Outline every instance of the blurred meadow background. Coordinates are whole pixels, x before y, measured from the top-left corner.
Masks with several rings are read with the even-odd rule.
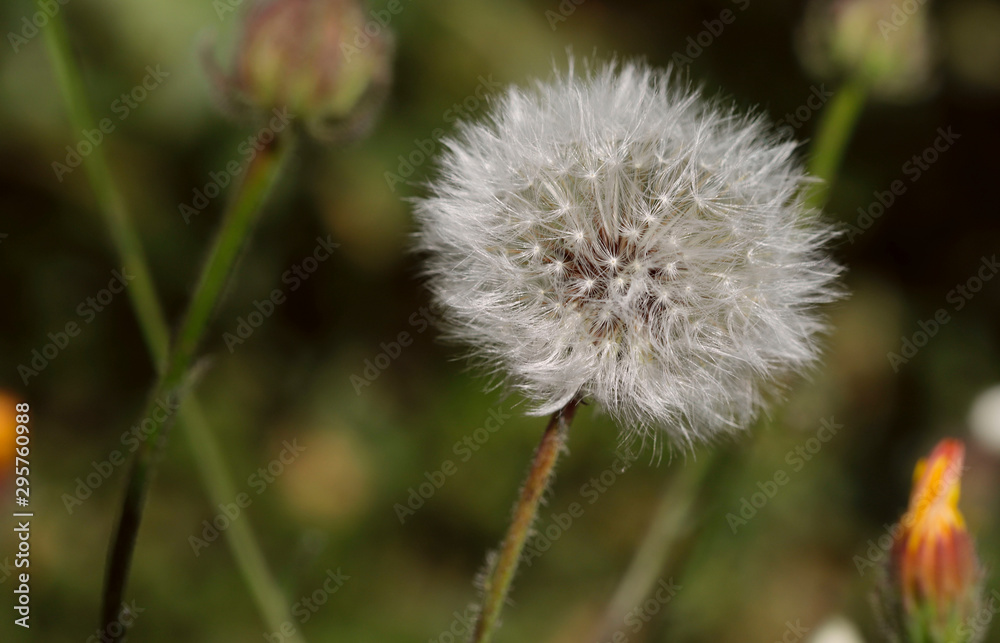
[[[236,489],[252,500],[235,519],[250,524],[304,641],[463,641],[477,572],[506,529],[512,503],[544,424],[456,358],[461,350],[437,342],[417,257],[408,251],[412,222],[407,198],[419,195],[441,140],[461,117],[477,118],[502,86],[546,76],[575,57],[643,57],[655,66],[677,65],[715,96],[766,112],[802,142],[812,138],[837,77],[825,76],[809,52],[807,5],[792,1],[402,0],[388,22],[396,43],[392,92],[367,139],[337,148],[301,145],[272,199],[206,337],[196,390]],[[639,613],[643,626],[622,625],[626,641],[738,643],[808,640],[833,618],[849,618],[868,641],[882,640],[868,603],[876,574],[865,562],[906,507],[913,464],[945,435],[969,442],[961,505],[988,568],[1000,561],[1000,453],[970,434],[969,411],[977,394],[1000,383],[1000,279],[969,284],[1000,252],[997,190],[1000,102],[1000,3],[980,0],[926,3],[928,39],[915,54],[926,72],[915,92],[874,95],[866,103],[825,212],[846,229],[835,250],[852,296],[830,308],[832,327],[822,364],[806,379],[790,383],[786,402],[739,439],[719,445],[676,548],[656,576],[681,587],[667,603]],[[4,414],[16,399],[32,405],[32,629],[15,628],[9,607],[0,621],[0,641],[94,641],[105,558],[128,467],[107,464],[138,415],[155,372],[125,293],[98,308],[90,305],[121,268],[82,167],[62,174],[53,168],[84,135],[71,127],[42,34],[4,43],[0,60],[0,260]],[[155,285],[173,324],[182,311],[226,199],[212,196],[186,222],[183,211],[241,151],[253,128],[220,115],[200,56],[207,45],[226,69],[246,2],[90,0],[60,4],[95,119],[109,118],[115,127],[101,143],[147,252]],[[538,527],[553,536],[519,573],[498,641],[586,642],[673,479],[709,452],[639,452],[631,466],[621,467],[617,429],[609,419],[584,407]],[[151,491],[126,597],[139,608],[130,641],[281,641],[261,618],[224,538],[206,528],[223,511],[205,492],[189,435],[173,429]],[[26,384],[18,369],[71,321],[82,331]],[[27,0],[0,6],[2,31],[21,35],[38,8]],[[0,534],[2,604],[12,604],[14,533],[6,526]],[[6,517],[13,511],[12,459],[3,447],[0,505]],[[286,296],[245,338],[239,328],[277,288]],[[909,356],[901,351],[941,310],[949,318]],[[337,245],[326,260],[308,260],[322,241]],[[77,488],[96,472],[100,483],[82,500]],[[122,101],[151,74],[141,101]],[[816,441],[823,422],[836,428],[829,441]],[[1000,589],[995,572],[986,590]]]

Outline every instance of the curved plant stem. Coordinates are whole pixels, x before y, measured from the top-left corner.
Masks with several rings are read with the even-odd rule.
[[[96,145],[83,164],[85,171],[124,267],[124,271],[135,275],[126,291],[147,345],[157,364],[165,360],[169,338],[168,325],[157,297],[139,238],[129,220],[121,193],[116,189],[102,146]],[[57,13],[50,18],[50,23],[43,31],[58,84],[62,91],[74,130],[78,132],[95,128],[95,122],[90,112],[80,74],[75,64],[62,14]]]
[[[292,621],[286,598],[277,581],[271,573],[248,519],[232,521],[224,533],[237,567],[264,622],[272,632],[284,632],[283,624]],[[197,466],[213,506],[232,501],[238,493],[226,466],[221,446],[210,430],[199,403],[193,396],[182,404],[179,418],[181,427],[185,430]],[[297,630],[284,638],[291,643],[304,643],[304,639]]]
[[[84,164],[85,169],[126,272],[134,276],[128,294],[146,343],[157,367],[163,373],[167,364],[169,335],[167,323],[156,295],[139,238],[131,224],[120,192],[117,188],[102,149],[98,146]],[[268,569],[249,524],[245,521],[235,521],[226,532],[226,537],[240,571],[265,621],[274,632],[290,619],[283,595]],[[210,432],[197,401],[191,398],[184,404],[179,413],[204,485],[213,504],[230,500],[235,494],[235,488],[226,469],[221,448]],[[58,82],[64,94],[74,128],[80,130],[92,127],[93,123],[78,70],[74,66],[67,35],[61,16],[54,16],[45,34]],[[292,640],[300,641],[298,634]]]
[[[810,174],[822,181],[818,184],[813,186],[807,196],[807,202],[813,207],[819,208],[825,205],[833,182],[841,164],[847,145],[850,140],[863,107],[868,93],[868,81],[860,72],[838,89],[830,103],[822,114],[817,133],[813,142],[808,169]]]
[[[600,635],[594,640],[603,641],[610,640],[623,625],[627,613],[640,604],[650,592],[662,574],[665,562],[676,544],[690,526],[693,505],[703,484],[720,460],[714,451],[710,451],[701,458],[689,464],[668,480],[649,528],[645,534],[626,572],[610,602],[600,626]]]
[[[500,613],[504,604],[521,557],[528,535],[537,516],[542,496],[549,486],[559,454],[564,448],[569,426],[580,402],[574,399],[552,416],[537,449],[526,481],[514,509],[512,521],[495,564],[486,584],[481,608],[472,639],[473,643],[485,643],[491,640],[497,627]]]
[[[273,142],[251,160],[244,179],[222,221],[220,232],[214,243],[162,372],[140,418],[154,418],[153,427],[138,450],[132,467],[121,515],[109,555],[101,625],[107,627],[117,620],[156,455],[160,450],[170,419],[160,420],[156,413],[159,406],[180,399],[201,338],[225,284],[231,276],[238,255],[259,215],[264,198],[279,174],[286,147]]]

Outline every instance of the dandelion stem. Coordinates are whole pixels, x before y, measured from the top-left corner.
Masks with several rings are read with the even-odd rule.
[[[541,500],[551,481],[557,459],[564,446],[569,427],[580,401],[575,399],[552,416],[537,449],[527,478],[514,509],[512,521],[502,545],[499,556],[486,584],[482,606],[473,635],[472,643],[488,643],[497,627],[500,613],[508,594],[527,539],[537,515]]]
[[[600,634],[595,640],[603,641],[612,639],[616,631],[623,627],[625,616],[649,594],[662,573],[666,561],[673,548],[691,525],[692,508],[703,483],[721,460],[717,451],[712,451],[685,467],[669,480],[660,500],[652,521],[629,566],[610,602],[600,627]]]
[[[831,186],[840,167],[844,154],[864,105],[868,91],[868,79],[860,72],[838,89],[826,110],[822,114],[817,133],[813,142],[809,164],[809,173],[822,181],[812,188],[807,196],[808,205],[819,208],[826,204]]]

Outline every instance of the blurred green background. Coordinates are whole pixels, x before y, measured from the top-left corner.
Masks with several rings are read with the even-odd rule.
[[[519,401],[492,391],[420,319],[428,298],[408,246],[412,223],[407,201],[434,169],[424,151],[453,128],[453,105],[477,117],[497,84],[523,83],[566,66],[567,56],[642,57],[658,67],[688,55],[691,78],[745,108],[759,107],[809,141],[820,119],[807,101],[838,82],[810,75],[799,54],[804,5],[784,0],[661,2],[569,0],[405,1],[390,25],[397,47],[392,94],[368,139],[335,150],[303,145],[276,193],[207,336],[199,393],[238,489],[254,499],[237,520],[249,520],[291,604],[321,588],[330,569],[350,577],[300,628],[306,641],[446,641],[475,595],[472,580],[497,542],[545,420],[525,417]],[[845,234],[835,249],[853,296],[830,309],[833,328],[822,365],[749,434],[713,448],[721,451],[679,548],[660,574],[682,588],[630,641],[767,642],[782,640],[791,621],[814,632],[832,616],[846,615],[873,641],[880,640],[867,602],[875,574],[859,573],[856,561],[905,509],[913,463],[946,434],[968,439],[967,414],[977,393],[1000,382],[1000,279],[989,282],[957,312],[948,294],[1000,250],[997,190],[1000,101],[1000,3],[962,0],[929,5],[932,36],[925,89],[915,98],[867,103],[827,209],[829,219],[851,225],[898,179],[907,189],[860,235]],[[3,295],[0,387],[32,408],[32,627],[29,635],[13,626],[11,609],[0,621],[0,641],[85,641],[95,633],[106,549],[126,478],[121,466],[71,513],[63,499],[114,450],[139,413],[154,372],[126,296],[118,294],[43,371],[24,384],[16,369],[70,321],[81,322],[78,306],[107,286],[118,260],[82,169],[58,178],[52,167],[76,141],[40,34],[15,47],[7,35],[0,56],[0,278]],[[159,292],[172,321],[180,315],[225,201],[217,197],[187,225],[178,209],[239,153],[253,127],[229,121],[214,108],[198,51],[212,35],[231,42],[244,7],[220,17],[209,0],[90,0],[62,5],[95,118],[114,117],[116,128],[102,143],[146,247]],[[590,634],[672,477],[693,459],[680,451],[657,462],[648,450],[624,473],[615,473],[618,429],[590,407],[581,412],[540,527],[577,501],[585,512],[518,576],[499,641],[592,641]],[[205,496],[185,434],[173,431],[149,500],[127,596],[141,608],[130,641],[261,641],[267,632],[222,538],[194,554],[190,540],[220,511]],[[1000,458],[971,440],[961,503],[988,566],[1000,559]],[[735,535],[726,518],[780,469],[791,478]],[[233,352],[223,339],[276,287],[288,298]],[[952,318],[913,358],[895,368],[888,357],[942,307]],[[282,277],[328,236],[340,246],[293,293]],[[798,471],[785,459],[829,418],[844,428]],[[170,75],[122,120],[115,103],[157,65]],[[915,179],[905,165],[935,142],[940,127],[961,136]],[[2,31],[20,33],[33,3],[15,0],[0,7]],[[276,460],[291,439],[305,449],[265,486],[254,473]],[[684,50],[726,9],[737,17],[694,56]],[[428,499],[402,521],[399,510],[423,484]],[[4,516],[14,510],[11,478],[0,473]],[[0,561],[13,557],[16,542],[6,526],[0,536]],[[427,484],[449,459],[456,468],[432,494]],[[3,606],[12,603],[13,580],[0,569]],[[494,415],[504,418],[498,432],[475,432]],[[413,344],[396,351],[390,344],[405,331]]]

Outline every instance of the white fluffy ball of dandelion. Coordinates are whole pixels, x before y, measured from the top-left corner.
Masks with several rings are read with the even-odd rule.
[[[537,414],[551,413],[577,397],[600,405],[630,433],[656,437],[652,429],[660,426],[675,440],[687,444],[737,430],[751,421],[782,378],[812,363],[817,355],[816,335],[825,327],[816,307],[837,297],[833,282],[840,269],[822,250],[832,233],[802,201],[808,177],[794,157],[796,145],[775,136],[761,117],[742,115],[707,98],[670,75],[638,63],[612,64],[566,74],[528,89],[511,88],[493,103],[484,122],[460,124],[458,135],[447,141],[428,197],[417,200],[418,246],[426,255],[428,280],[445,322],[447,336],[473,346],[471,354],[534,402]]]

